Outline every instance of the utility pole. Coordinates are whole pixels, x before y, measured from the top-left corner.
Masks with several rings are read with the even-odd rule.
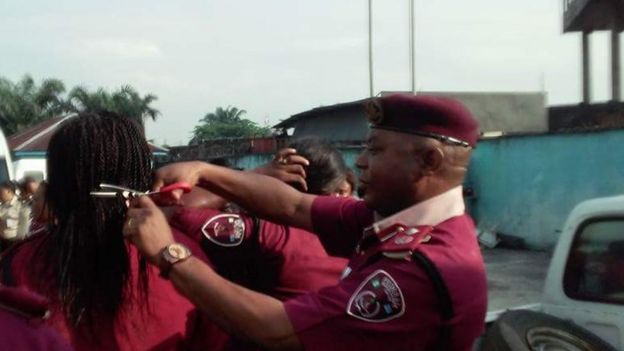
[[[409,33],[410,67],[411,90],[412,94],[416,94],[415,81],[415,42],[414,44],[415,36],[415,30],[414,7],[414,0],[409,0]]]
[[[619,102],[621,98],[620,61],[620,47],[619,32],[616,25],[615,20],[614,21],[613,27],[611,30],[611,70],[612,80],[611,84],[612,90],[612,100]]]
[[[368,0],[368,37],[369,41],[368,45],[369,67],[369,93],[370,97],[374,97],[373,82],[373,61],[372,38],[372,0]]]

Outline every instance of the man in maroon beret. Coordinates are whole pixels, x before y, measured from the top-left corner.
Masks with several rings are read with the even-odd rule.
[[[170,165],[158,171],[155,189],[178,180],[198,184],[235,202],[265,218],[315,232],[329,252],[352,252],[350,262],[337,285],[283,302],[238,286],[220,277],[201,261],[187,255],[178,255],[173,259],[166,253],[176,246],[165,218],[147,197],[136,199],[127,214],[128,220],[123,232],[151,262],[167,273],[175,286],[220,325],[269,349],[308,350],[471,350],[473,342],[483,330],[486,305],[486,284],[484,264],[476,240],[473,222],[465,213],[461,187],[471,152],[478,140],[478,125],[467,110],[455,100],[426,96],[394,95],[368,101],[367,107],[371,128],[366,149],[357,160],[364,201],[304,194],[274,179],[230,170],[197,162]]]

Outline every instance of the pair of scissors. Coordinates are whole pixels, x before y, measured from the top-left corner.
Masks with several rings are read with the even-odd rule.
[[[155,197],[156,202],[162,202],[162,197],[171,199],[171,193],[176,190],[181,190],[185,193],[191,192],[191,187],[188,183],[182,182],[178,182],[166,186],[157,191],[140,191],[125,187],[116,185],[103,183],[99,184],[99,190],[90,192],[91,196],[99,198],[114,198],[121,197],[128,200],[141,196],[148,196],[161,195]]]

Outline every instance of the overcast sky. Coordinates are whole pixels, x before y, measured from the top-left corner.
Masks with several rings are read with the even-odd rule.
[[[156,122],[147,124],[148,138],[172,145],[186,144],[199,118],[218,107],[231,105],[247,110],[249,118],[261,124],[274,124],[296,113],[315,107],[363,98],[368,95],[367,0],[272,0],[264,1],[206,0],[201,1],[93,0],[24,1],[0,0],[0,74],[15,81],[28,72],[38,81],[50,77],[62,79],[69,88],[78,85],[115,89],[124,84],[131,84],[143,94],[153,93],[160,99],[153,105],[163,113]],[[580,101],[580,34],[562,34],[561,1],[545,0],[501,1],[497,0],[441,0],[429,1],[415,0],[417,89],[431,91],[538,91],[545,87],[549,104],[571,103]],[[408,0],[374,0],[374,90],[409,90]],[[592,34],[593,97],[596,101],[610,98],[608,33]]]

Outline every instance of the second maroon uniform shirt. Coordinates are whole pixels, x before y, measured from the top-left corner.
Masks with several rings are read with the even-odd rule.
[[[174,228],[186,233],[199,243],[215,268],[221,275],[239,284],[284,300],[310,292],[315,292],[324,287],[337,284],[341,273],[345,268],[347,260],[341,257],[329,256],[317,236],[302,229],[280,225],[241,214],[225,213],[211,209],[198,209],[182,208],[169,221]]]

